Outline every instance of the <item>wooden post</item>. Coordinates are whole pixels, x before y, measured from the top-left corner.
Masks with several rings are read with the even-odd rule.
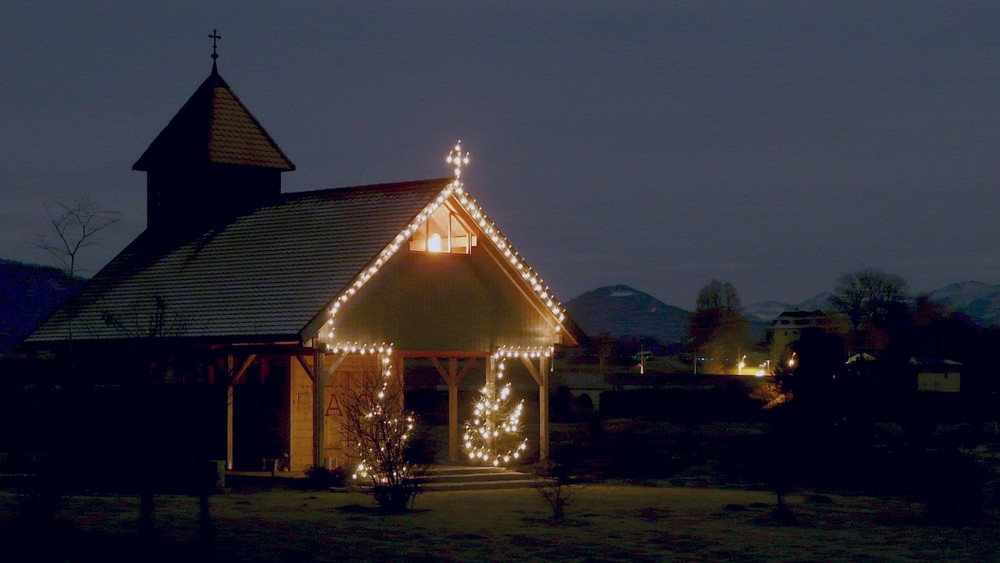
[[[549,432],[548,428],[549,416],[549,396],[548,383],[549,382],[548,363],[549,359],[542,355],[539,359],[539,365],[537,371],[531,359],[526,356],[520,358],[530,374],[539,386],[539,459],[544,460],[548,459],[549,449]]]
[[[325,392],[328,375],[323,365],[323,354],[318,348],[314,350],[313,361],[313,456],[313,467],[325,467],[323,456],[325,449],[326,428],[325,419]]]
[[[227,393],[227,426],[226,467],[228,471],[232,471],[234,462],[233,458],[234,430],[234,386],[235,382],[233,377],[234,371],[234,358],[232,354],[228,354],[226,359]]]
[[[227,470],[233,470],[234,466],[234,387],[243,377],[251,365],[257,359],[257,354],[249,354],[238,369],[235,368],[235,363],[233,354],[228,354],[226,359],[227,381],[227,443],[226,464]]]
[[[549,456],[549,391],[548,387],[549,381],[549,359],[542,355],[539,360],[539,373],[540,377],[539,386],[539,453],[540,460],[547,460]]]
[[[458,358],[449,358],[448,372],[449,376],[447,381],[449,394],[449,462],[458,462],[459,450],[458,409]]]
[[[394,354],[391,358],[393,365],[393,373],[394,377],[398,378],[398,383],[400,387],[400,401],[403,403],[399,406],[405,410],[405,357],[398,354]]]

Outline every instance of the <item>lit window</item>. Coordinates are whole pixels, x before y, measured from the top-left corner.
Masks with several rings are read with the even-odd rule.
[[[439,253],[466,254],[471,253],[471,248],[477,246],[477,238],[465,224],[446,205],[441,205],[414,234],[410,243],[410,249],[413,251]]]

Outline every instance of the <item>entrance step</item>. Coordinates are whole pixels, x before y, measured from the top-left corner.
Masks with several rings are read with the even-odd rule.
[[[500,467],[442,466],[432,466],[426,472],[421,479],[423,491],[449,491],[494,490],[525,488],[532,488],[538,485],[540,479],[534,475]]]

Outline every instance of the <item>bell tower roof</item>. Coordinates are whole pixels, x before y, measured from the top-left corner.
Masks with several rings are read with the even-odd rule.
[[[218,164],[275,170],[281,172],[294,170],[295,166],[222,78],[214,60],[210,74],[131,168],[138,171],[186,168],[199,168],[206,165]]]

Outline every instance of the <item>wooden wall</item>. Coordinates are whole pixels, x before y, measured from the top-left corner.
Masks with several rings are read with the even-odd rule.
[[[425,253],[401,249],[359,293],[344,306],[335,319],[336,332],[332,342],[392,343],[398,350],[487,351],[496,346],[548,347],[554,343],[551,315],[537,305],[537,298],[519,280],[515,282],[504,265],[484,245],[491,244],[482,240],[468,255]]]
[[[348,396],[354,384],[366,373],[377,368],[377,356],[370,355],[350,354],[339,366],[327,383],[323,399],[326,430],[322,457],[330,468],[342,466],[350,472],[356,459],[352,445],[345,443],[341,435],[341,426]],[[295,361],[292,365],[291,376],[292,385],[290,410],[291,414],[290,471],[303,471],[313,463],[313,382],[299,362]],[[337,355],[324,355],[325,370],[337,359]]]

